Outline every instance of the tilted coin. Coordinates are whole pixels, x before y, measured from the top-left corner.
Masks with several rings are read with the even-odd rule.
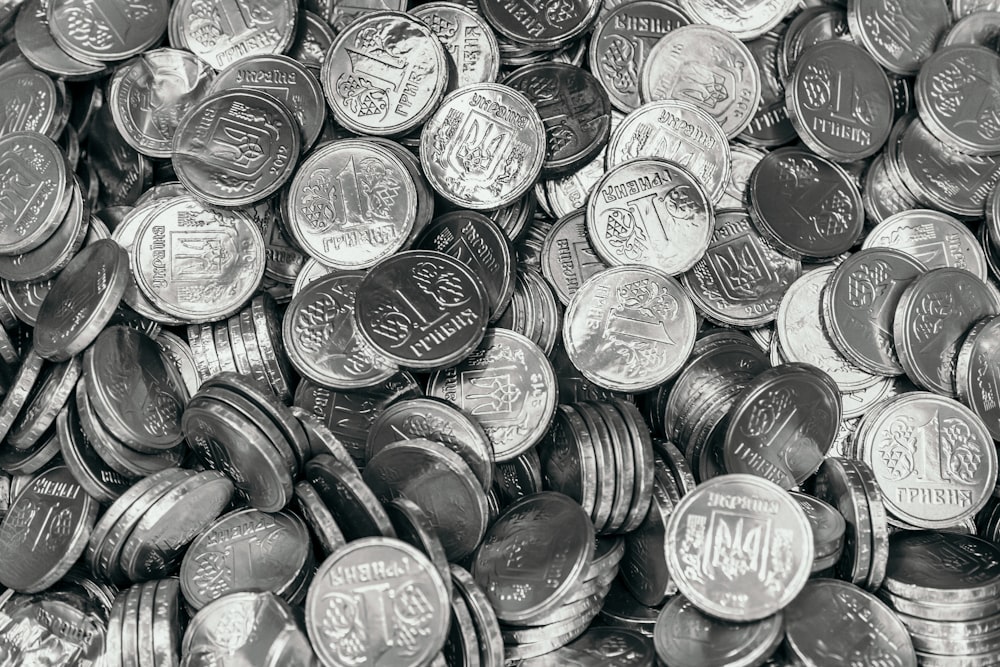
[[[169,19],[170,42],[173,47],[189,50],[217,70],[221,70],[240,58],[255,54],[282,53],[288,49],[295,35],[295,26],[298,14],[298,5],[290,0],[265,0],[251,10],[230,0],[213,0],[204,3],[197,0],[182,0],[171,7]]]
[[[833,553],[839,554],[844,541],[846,522],[842,514],[827,502],[801,492],[791,491],[791,495],[799,504],[805,513],[812,529],[814,552],[817,558]]]
[[[428,557],[440,573],[447,589],[454,592],[450,566],[441,541],[434,525],[426,513],[412,500],[402,497],[396,497],[385,505],[386,511],[392,522],[398,538],[418,549]]]
[[[137,54],[161,40],[167,28],[169,3],[164,0],[157,0],[141,3],[132,3],[119,0],[102,4],[100,8],[88,3],[71,0],[56,0],[49,3],[47,13],[49,29],[57,44],[70,55],[83,61],[111,62],[123,60]]]
[[[958,397],[980,417],[994,439],[1000,438],[1000,418],[997,388],[999,387],[997,374],[999,368],[997,356],[997,328],[1000,324],[1000,318],[994,317],[980,321],[971,329],[962,343],[956,365],[956,389]]]
[[[8,432],[5,439],[14,451],[8,453],[17,456],[17,450],[37,449],[36,445],[55,422],[56,416],[69,399],[82,372],[79,357],[74,357],[67,361],[49,366],[43,378],[36,382],[22,410]]]
[[[873,223],[880,223],[891,216],[901,212],[917,208],[919,204],[912,194],[907,191],[898,189],[888,174],[886,163],[887,159],[884,153],[875,157],[866,173],[862,188],[862,199],[866,213]]]
[[[58,136],[60,128],[56,127],[59,92],[54,79],[23,61],[5,62],[0,69],[0,83],[11,101],[10,106],[0,113],[0,126],[3,134],[25,131],[41,133],[54,139]]]
[[[997,548],[993,543],[976,537],[943,532],[925,531],[902,531],[891,536],[889,542],[889,563],[884,584],[886,589],[895,595],[928,603],[966,603],[971,605],[993,599],[1000,584],[1000,573],[997,566]]]
[[[722,210],[716,213],[715,226],[710,243],[704,255],[682,278],[697,308],[710,319],[727,325],[745,327],[759,326],[773,320],[784,293],[801,275],[801,262],[777,251],[759,235],[746,212]]]
[[[533,186],[540,172],[545,155],[545,130],[539,115],[527,98],[510,87],[496,84],[474,84],[451,93],[441,103],[421,132],[420,159],[427,179],[436,192],[453,204],[477,210],[501,208],[514,202]]]
[[[29,593],[46,589],[61,578],[84,551],[97,517],[97,503],[79,486],[66,466],[57,466],[40,474],[17,497],[0,523],[0,541],[3,557],[0,561],[0,581],[5,586],[21,592]]]
[[[39,438],[23,449],[8,448],[0,453],[0,469],[9,474],[17,474],[30,475],[42,470],[59,455],[61,446],[58,434],[54,428],[50,428],[41,434]]]
[[[709,245],[714,225],[714,211],[705,191],[689,171],[677,164],[657,158],[637,158],[609,170],[595,187],[588,203],[586,218],[588,236],[595,251],[602,260],[609,265],[636,264],[648,265],[671,275],[679,274],[689,269],[702,257]]]
[[[552,227],[546,236],[541,255],[541,271],[562,304],[566,305],[586,280],[607,267],[591,246],[586,233],[585,216],[583,210],[578,210],[559,219]]]
[[[864,489],[867,501],[872,531],[872,555],[870,568],[864,586],[867,590],[876,591],[882,586],[886,571],[889,553],[889,531],[888,516],[884,501],[884,495],[872,470],[865,462],[849,458],[847,465],[852,468],[861,482]]]
[[[298,509],[303,518],[309,525],[318,542],[323,554],[327,556],[344,545],[346,541],[331,512],[310,482],[301,479],[295,484],[294,491]]]
[[[908,377],[918,385],[946,396],[954,396],[956,365],[961,339],[976,322],[986,316],[1000,314],[1000,296],[995,289],[967,271],[961,269],[941,268],[926,272],[909,284],[903,292],[896,307],[893,322],[893,335],[900,362]]]
[[[4,156],[2,164],[2,183],[7,202],[2,212],[3,233],[0,233],[0,253],[15,254],[37,248],[52,234],[61,222],[72,200],[72,191],[69,186],[66,164],[59,149],[52,140],[37,132],[16,132],[0,136],[0,152]]]
[[[524,3],[505,3],[498,0],[485,0],[479,4],[480,10],[493,28],[507,40],[530,49],[551,49],[567,43],[587,31],[597,17],[602,3],[595,0],[574,0],[561,7],[561,11],[555,13],[544,6],[537,6]]]
[[[867,49],[880,65],[894,73],[906,76],[916,73],[934,50],[939,39],[947,29],[951,21],[946,4],[940,0],[921,0],[905,8],[890,0],[850,0],[847,15],[851,35],[857,43]]]
[[[453,90],[470,84],[495,82],[499,74],[500,54],[496,37],[482,15],[468,7],[449,2],[422,3],[409,13],[427,24],[431,31],[439,38],[455,68],[449,80],[449,87]]]
[[[973,235],[966,226],[948,214],[928,209],[910,209],[895,214],[885,219],[866,236],[862,245],[862,249],[879,248],[890,248],[904,252],[914,257],[928,270],[947,267],[965,269],[985,280],[987,273],[987,267],[983,251]]]
[[[105,612],[90,596],[90,591],[81,584],[70,583],[71,575],[65,578],[66,585],[61,585],[37,594],[24,594],[5,596],[3,637],[12,659],[30,659],[31,655],[40,653],[59,656],[73,655],[80,661],[95,663],[101,660],[102,650],[107,642]]]
[[[564,322],[563,337],[570,360],[592,382],[617,391],[636,392],[652,388],[676,374],[693,346],[697,326],[693,305],[678,282],[659,270],[644,266],[620,266],[602,272],[589,279],[574,296],[567,309]]]
[[[305,465],[304,470],[305,476],[314,487],[326,504],[349,541],[371,536],[395,536],[393,526],[382,505],[356,469],[328,454],[321,454],[316,456]]]
[[[835,507],[845,519],[846,525],[842,554],[837,563],[837,570],[841,577],[858,585],[864,585],[870,573],[873,554],[873,542],[871,516],[863,481],[848,460],[830,457],[821,466],[813,483],[813,491],[817,498]]]
[[[306,626],[314,648],[324,664],[333,667],[386,661],[390,664],[424,665],[444,646],[449,622],[449,598],[444,582],[429,559],[412,546],[392,538],[364,538],[352,542],[329,557],[318,569],[309,590],[305,605]],[[408,641],[397,641],[401,635],[409,637]],[[423,631],[417,633],[412,631],[418,627]]]
[[[538,454],[545,488],[565,494],[580,503],[584,510],[593,516],[597,527],[603,527],[603,521],[597,522],[596,506],[598,487],[598,475],[607,475],[608,471],[598,468],[598,450],[601,445],[596,445],[586,423],[576,411],[569,406],[559,405],[555,419],[545,438],[538,446]]]
[[[834,39],[851,40],[845,8],[822,4],[808,7],[794,17],[790,23],[783,37],[783,48],[778,54],[777,63],[782,80],[787,80],[793,72],[798,59],[805,50],[823,41]]]
[[[300,15],[298,31],[291,46],[285,53],[304,65],[318,78],[327,53],[335,37],[334,29],[323,18],[313,11],[308,11],[314,7],[306,6]]]
[[[609,170],[626,162],[640,157],[663,159],[684,167],[703,188],[709,199],[714,203],[721,199],[730,177],[730,147],[722,128],[710,115],[690,102],[683,100],[667,99],[644,104],[624,118],[611,136],[606,152],[606,164]],[[597,184],[591,190],[596,192]]]
[[[914,667],[918,664],[911,640],[906,628],[885,604],[869,593],[848,583],[831,579],[818,579],[808,583],[797,598],[789,605],[785,612],[786,638],[791,654],[806,664],[826,664],[834,655],[838,659],[857,657],[864,660],[878,660],[887,665],[902,667]]]
[[[785,100],[785,88],[779,70],[778,54],[785,50],[781,35],[771,31],[746,44],[758,65],[761,77],[761,97],[758,107],[746,129],[738,137],[752,146],[765,147],[779,146],[787,143],[796,137],[796,130],[788,116]]]
[[[964,16],[953,24],[939,44],[939,48],[960,44],[980,45],[985,47],[994,48],[997,44],[997,36],[1000,26],[998,12],[994,10],[984,9]]]
[[[301,145],[299,124],[290,111],[277,98],[249,88],[223,91],[202,98],[183,116],[175,131],[171,148],[171,161],[178,179],[190,190],[206,202],[222,206],[240,206],[261,201],[277,191],[292,175]]]
[[[721,619],[739,622],[758,620],[770,616],[787,605],[802,589],[806,582],[814,555],[809,522],[799,505],[775,484],[753,475],[729,474],[706,481],[683,498],[671,517],[667,528],[668,552],[668,566],[680,590],[699,610]],[[766,553],[750,546],[768,544]]]
[[[47,14],[48,4],[37,0],[23,3],[24,11],[18,11],[14,26],[14,35],[21,53],[33,66],[50,73],[65,77],[69,80],[88,79],[106,73],[107,69],[103,63],[93,62],[87,63],[70,56],[57,44],[49,29]]]
[[[795,3],[788,0],[771,1],[767,0],[759,0],[738,6],[721,5],[705,0],[681,0],[680,4],[696,23],[705,23],[725,29],[742,41],[752,40],[772,30],[793,10]]]
[[[885,73],[868,52],[858,46],[843,40],[827,40],[804,51],[799,58],[787,87],[785,100],[789,118],[805,144],[819,155],[829,159],[844,162],[862,159],[875,154],[887,140],[894,121],[893,106],[893,92]]]
[[[675,508],[675,504],[667,490],[667,485],[673,482],[659,474],[654,481],[652,497],[648,512],[639,527],[625,537],[625,554],[621,562],[620,578],[640,603],[650,606],[660,605],[675,585],[670,576],[667,563],[665,535],[669,518]]]

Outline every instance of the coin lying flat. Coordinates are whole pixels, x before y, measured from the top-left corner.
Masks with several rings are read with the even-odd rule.
[[[481,14],[471,9],[449,2],[432,2],[422,4],[412,9],[411,14],[427,24],[430,29],[441,41],[449,58],[454,62],[454,70],[449,80],[449,89],[457,89],[471,84],[495,82],[499,74],[500,59],[499,48],[496,37]]]
[[[510,4],[494,0],[488,0],[480,5],[483,14],[492,27],[507,40],[528,48],[551,49],[566,43],[584,33],[597,17],[602,3],[595,0],[575,0],[564,5],[559,12],[554,12],[543,6],[535,6],[524,4]]]
[[[287,50],[295,37],[295,28],[298,12],[297,4],[288,0],[265,0],[254,7],[252,12],[229,0],[213,0],[209,2],[185,0],[173,4],[168,22],[171,46],[189,50],[217,70],[221,70],[240,58],[255,54],[281,53]]]
[[[965,269],[985,280],[987,273],[987,266],[982,249],[966,226],[950,215],[939,211],[911,208],[888,217],[868,233],[862,244],[862,249],[879,248],[891,248],[911,255],[929,270],[947,267]]]

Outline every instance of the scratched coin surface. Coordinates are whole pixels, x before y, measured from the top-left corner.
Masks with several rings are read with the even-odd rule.
[[[497,80],[500,66],[500,54],[496,36],[481,14],[473,8],[450,2],[428,2],[415,7],[409,12],[425,23],[440,40],[455,67],[448,85],[451,90],[477,83],[489,83]]]
[[[574,171],[594,158],[606,146],[611,126],[611,106],[609,97],[595,76],[583,69],[569,64],[552,61],[533,64],[520,68],[504,79],[504,84],[522,93],[538,111],[546,131],[546,155],[541,169],[548,177]]]
[[[422,130],[420,140],[420,160],[427,180],[437,193],[455,205],[476,210],[498,209],[513,203],[533,186],[541,170],[546,151],[545,128],[538,112],[526,97],[508,86],[485,83],[467,86],[448,95],[437,108]]]
[[[903,4],[889,0],[851,0],[848,4],[847,17],[851,35],[856,42],[870,53],[881,66],[894,73],[904,76],[916,74],[920,67],[932,54],[938,42],[952,22],[946,3],[940,0],[924,0]]]
[[[375,664],[424,665],[441,650],[446,640],[450,611],[448,591],[437,570],[426,556],[410,545],[392,538],[361,538],[350,543],[333,554],[318,568],[308,591],[305,603],[306,627],[314,648],[325,665],[337,667],[358,664]]]
[[[128,144],[141,153],[154,157],[171,157],[173,137],[179,122],[191,106],[204,96],[214,77],[214,73],[208,65],[189,52],[177,49],[163,48],[145,52],[116,70],[109,87],[109,105],[115,124]]]
[[[882,408],[862,420],[855,441],[859,456],[870,466],[883,493],[885,506],[892,515],[911,525],[926,528],[943,528],[955,525],[978,511],[987,501],[997,477],[997,453],[985,425],[970,409],[952,399],[927,392],[908,392],[893,399]]]
[[[466,357],[479,343],[486,328],[489,303],[481,282],[467,265],[443,253],[416,250],[397,254],[379,263],[364,278],[357,290],[355,317],[360,335],[378,354],[404,367],[432,369],[451,365]]]
[[[286,352],[293,366],[304,376],[326,386],[344,389],[371,386],[391,376],[397,368],[375,352],[358,333],[355,321],[355,304],[358,288],[364,276],[359,272],[343,272],[326,276],[310,284],[294,297],[285,312],[282,329]]]
[[[761,326],[774,319],[783,295],[801,274],[801,261],[779,253],[758,234],[748,214],[743,211],[723,210],[717,213],[712,238],[705,255],[681,277],[697,308],[710,319],[730,326],[749,327]]]
[[[706,481],[681,499],[669,521],[666,540],[674,546],[667,551],[669,569],[681,592],[700,610],[714,617],[735,622],[753,621],[771,616],[792,601],[806,583],[814,555],[809,522],[799,505],[780,487],[759,477],[743,474],[728,474]],[[751,548],[750,544],[761,545],[761,551]]]
[[[47,16],[49,29],[57,44],[71,56],[83,61],[112,62],[126,59],[144,50],[158,42],[167,30],[169,3],[165,0],[151,0],[147,2],[131,2],[127,0],[112,0],[99,3],[84,2],[77,0],[54,0],[48,3]]]
[[[789,118],[804,143],[821,156],[843,162],[858,160],[874,155],[887,140],[894,121],[892,88],[883,70],[865,50],[844,40],[827,40],[805,51],[799,58],[787,87],[785,100]]]
[[[274,96],[254,90],[238,89],[223,91],[204,97],[183,116],[174,133],[171,148],[171,161],[178,179],[193,193],[208,203],[224,206],[239,206],[259,202],[277,191],[293,174],[301,143],[299,126],[292,113]]]
[[[290,47],[295,35],[295,26],[298,16],[298,4],[289,0],[263,0],[250,7],[233,0],[180,0],[171,7],[169,29],[170,42],[173,47],[188,49],[217,70],[221,70],[237,60],[248,55],[282,53]]]
[[[962,338],[977,321],[987,316],[1000,314],[1000,297],[994,288],[967,271],[961,269],[942,268],[929,271],[918,277],[905,288],[896,307],[893,322],[893,335],[900,362],[911,380],[920,386],[946,396],[954,396],[956,363]]]
[[[405,13],[384,11],[369,11],[347,26],[338,34],[323,64],[321,80],[332,113],[338,123],[355,133],[382,136],[400,136],[422,125],[430,116],[440,102],[448,85],[449,75],[445,50],[441,42],[426,24]]]
[[[496,461],[500,462],[514,459],[529,450],[543,438],[553,419],[558,401],[558,390],[552,365],[538,346],[522,335],[505,329],[488,329],[478,348],[457,365],[434,373],[428,381],[427,394],[451,402],[478,421],[491,441]]]
[[[688,101],[670,99],[646,103],[624,118],[615,130],[607,146],[606,163],[609,169],[630,160],[641,157],[665,159],[683,167],[692,173],[714,203],[720,200],[729,182],[731,170],[730,145],[722,129],[711,116]]]
[[[705,111],[719,123],[727,137],[731,138],[741,133],[748,126],[757,110],[761,95],[761,80],[759,68],[748,48],[728,31],[711,25],[690,25],[680,27],[665,35],[651,49],[640,76],[640,95],[644,101],[675,99],[686,101]]]
[[[642,264],[674,276],[690,269],[704,254],[710,243],[714,226],[714,211],[705,191],[688,170],[675,163],[655,158],[637,158],[609,170],[595,186],[588,204],[586,218],[588,236],[596,253],[608,265]]]
[[[598,385],[616,391],[635,393],[650,389],[673,377],[681,368],[693,348],[698,324],[693,304],[681,284],[658,269],[642,266],[622,266],[606,270],[590,278],[573,297],[566,311],[563,327],[563,341],[569,358],[586,378]]]

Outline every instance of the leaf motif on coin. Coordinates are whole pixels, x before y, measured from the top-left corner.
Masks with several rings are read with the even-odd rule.
[[[198,554],[195,560],[197,567],[193,580],[198,592],[202,597],[213,599],[221,595],[228,590],[233,574],[226,552],[209,552]]]
[[[298,335],[298,341],[304,349],[314,354],[322,351],[337,334],[332,325],[345,316],[351,313],[350,305],[341,303],[328,294],[324,294],[301,309],[295,330]]]
[[[903,479],[910,475],[915,470],[915,453],[918,445],[915,430],[905,418],[900,417],[889,426],[891,441],[888,447],[884,448],[881,453],[882,460],[887,470],[889,480],[896,481]]]
[[[628,260],[637,261],[647,252],[649,240],[646,231],[638,222],[632,212],[621,208],[612,208],[607,211],[607,240],[609,245],[617,250]]]
[[[949,476],[967,484],[974,484],[976,474],[982,460],[982,452],[967,422],[961,419],[950,418],[942,420],[941,436],[942,456],[945,460]]]
[[[854,205],[848,193],[842,190],[837,190],[828,197],[809,218],[816,232],[821,236],[829,236],[841,234],[849,228],[851,224],[849,218]]]
[[[430,634],[434,611],[431,603],[424,591],[413,583],[407,583],[400,589],[396,591],[392,603],[393,617],[395,630],[392,645],[405,647],[412,653],[418,651],[420,646],[419,638]]]
[[[702,551],[704,547],[704,539],[706,524],[706,517],[699,515],[691,515],[686,518],[685,532],[680,551],[680,559],[684,566],[684,576],[693,582],[704,583],[704,579],[701,566]]]
[[[914,338],[919,342],[925,342],[938,334],[943,328],[946,321],[954,312],[954,295],[952,291],[941,291],[926,294],[914,309],[913,328],[915,334]]]
[[[336,202],[339,195],[330,169],[315,169],[309,175],[308,184],[303,187],[302,203],[303,207],[301,212],[312,229],[319,233],[345,221],[338,220]]]
[[[575,4],[572,0],[549,0],[545,6],[544,13],[546,19],[551,26],[558,27],[564,23],[578,17]]]
[[[377,87],[368,78],[343,73],[337,80],[337,92],[342,98],[342,104],[354,114],[359,117],[368,117],[373,116],[384,117],[389,111],[389,98],[387,90]]]
[[[211,635],[215,645],[233,651],[243,646],[251,637],[254,633],[256,624],[254,615],[255,609],[249,605],[232,605],[226,609],[225,613],[220,616],[212,627]]]
[[[386,167],[382,161],[374,157],[364,158],[359,164],[357,175],[360,194],[364,197],[367,207],[363,214],[365,218],[375,218],[381,220],[391,220],[393,216],[393,207],[403,185]]]
[[[16,546],[25,542],[30,536],[29,528],[38,512],[39,508],[34,503],[29,500],[22,500],[11,508],[4,520],[4,525],[11,527],[11,538],[17,543],[10,546]]]
[[[787,584],[790,572],[793,566],[793,555],[794,551],[792,541],[793,532],[789,530],[776,528],[772,534],[767,571],[763,583],[769,594],[773,596],[779,596]]]
[[[635,90],[637,85],[638,73],[635,55],[636,49],[634,45],[625,35],[615,35],[610,38],[604,51],[600,57],[599,64],[605,75],[615,89],[623,93],[629,93]]]
[[[459,124],[464,117],[462,113],[456,109],[449,109],[440,129],[434,135],[432,144],[436,161],[440,164],[444,164],[445,160],[444,157],[449,143],[458,129]]]
[[[874,262],[863,264],[850,274],[848,278],[848,304],[854,308],[871,307],[876,301],[890,287],[890,266],[884,260],[878,260]]]
[[[357,599],[351,596],[333,592],[326,597],[327,607],[322,617],[321,624],[321,630],[335,648],[337,654],[348,664],[354,664],[365,655],[365,649],[367,642],[367,633],[361,617]]]

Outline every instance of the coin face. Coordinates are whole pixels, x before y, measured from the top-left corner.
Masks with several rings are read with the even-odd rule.
[[[218,71],[237,60],[248,55],[282,53],[288,49],[294,38],[298,12],[296,3],[289,0],[265,0],[250,8],[241,5],[233,0],[213,0],[209,2],[194,0],[182,0],[171,7],[169,31],[172,46],[189,50]]]
[[[870,466],[883,493],[886,509],[893,515],[912,525],[925,528],[938,528],[954,525],[974,514],[986,503],[996,475],[996,451],[981,419],[957,401],[925,392],[910,392],[897,397],[862,422],[856,442],[862,459]]]
[[[792,654],[805,661],[850,660],[855,656],[865,656],[865,660],[880,660],[883,664],[898,667],[913,667],[918,664],[912,641],[906,628],[890,608],[871,594],[848,583],[831,579],[818,579],[808,583],[798,597],[790,604],[785,613],[787,642]],[[818,609],[831,610],[831,615],[816,613]],[[835,617],[839,622],[830,622]]]
[[[745,622],[766,618],[787,605],[802,589],[808,577],[814,554],[809,523],[799,505],[781,488],[759,477],[739,474],[728,474],[706,481],[682,499],[671,518],[667,528],[668,552],[668,565],[682,593],[700,610],[721,619],[737,622]]]
[[[598,256],[608,265],[638,264],[650,266],[672,275],[688,270],[701,258],[709,244],[714,224],[714,210],[703,189],[690,172],[674,163],[654,158],[638,158],[609,170],[595,188],[588,204],[586,220],[588,235]]]
[[[11,105],[0,113],[0,134],[28,131],[55,136],[51,131],[56,118],[58,101],[56,85],[51,77],[25,63],[15,62],[4,63],[0,70],[0,82],[9,98]]]
[[[728,141],[718,123],[705,112],[687,101],[668,99],[645,104],[628,115],[616,129],[607,147],[606,160],[609,169],[640,157],[665,159],[688,170],[702,186],[713,203],[721,200],[730,176],[730,150]]]
[[[779,146],[789,142],[795,137],[796,133],[785,108],[785,91],[778,67],[778,54],[783,50],[781,37],[772,31],[752,41],[747,44],[760,70],[762,87],[759,105],[751,121],[745,130],[739,135],[742,140],[752,145],[762,147]]]
[[[173,166],[179,180],[192,192],[208,203],[224,206],[240,206],[261,201],[278,190],[292,175],[301,144],[298,123],[287,108],[275,97],[257,90],[225,90],[203,98],[184,115],[174,134],[171,149]]]
[[[641,98],[646,101],[677,99],[691,103],[705,111],[720,124],[727,138],[733,138],[747,127],[755,114],[761,97],[761,78],[757,64],[747,47],[726,30],[711,25],[691,25],[678,28],[662,37],[651,50],[641,73],[640,86]]]
[[[323,385],[345,389],[370,386],[390,377],[396,371],[395,367],[377,354],[364,340],[357,331],[354,314],[357,291],[364,275],[357,272],[346,272],[326,276],[310,284],[294,297],[285,312],[282,336],[289,359],[300,373]]]
[[[592,34],[588,54],[590,70],[601,82],[608,93],[612,106],[621,111],[627,113],[640,106],[639,85],[639,76],[650,51],[660,38],[675,29],[690,23],[689,18],[674,4],[652,0],[638,0],[615,6],[601,16]],[[608,3],[601,3],[607,8]]]
[[[524,2],[512,4],[500,2],[499,0],[486,0],[479,3],[480,10],[493,28],[507,40],[528,49],[553,49],[567,43],[584,33],[596,19],[602,3],[596,0],[573,0],[551,8],[547,5],[533,5]]]
[[[798,60],[786,92],[786,104],[789,117],[803,142],[818,154],[831,160],[852,161],[874,155],[887,140],[894,120],[893,91],[883,70],[865,50],[844,40],[827,40],[805,51]]]
[[[816,155],[794,148],[773,150],[754,167],[749,184],[750,215],[759,232],[781,251],[792,256],[822,260],[837,256],[851,248],[861,236],[864,219],[864,210],[857,185],[841,167]]]
[[[547,233],[541,255],[541,271],[562,304],[566,305],[586,280],[607,267],[593,249],[587,236],[584,211],[576,211],[558,220]]]
[[[380,136],[398,136],[418,127],[426,121],[440,102],[448,83],[449,77],[445,51],[441,42],[425,23],[401,12],[368,11],[344,28],[337,36],[323,65],[321,81],[336,122],[356,133]]]
[[[313,645],[326,665],[347,665],[376,656],[395,664],[425,664],[444,647],[448,629],[450,604],[447,590],[436,569],[427,557],[406,543],[390,538],[364,538],[352,542],[336,552],[319,567],[310,585],[305,604],[306,627]],[[414,623],[425,631],[417,635],[409,635]],[[402,643],[396,639],[403,632],[412,638]],[[371,585],[373,576],[381,582],[376,588]]]
[[[959,398],[981,418],[994,439],[1000,434],[1000,417],[997,400],[998,373],[997,356],[999,318],[982,319],[970,331],[962,345],[956,368],[956,388]]]
[[[439,368],[453,364],[465,357],[479,344],[486,327],[489,304],[481,282],[466,264],[437,251],[410,251],[395,255],[380,263],[367,274],[359,287],[355,309],[356,323],[363,338],[378,354],[403,366],[417,368]]]
[[[704,256],[682,276],[682,280],[699,310],[711,319],[728,325],[745,327],[760,326],[774,319],[782,297],[787,289],[801,275],[801,262],[778,252],[757,233],[748,214],[741,211],[721,211],[716,215],[715,226],[709,246]]]
[[[116,70],[109,89],[109,106],[115,123],[126,142],[136,150],[152,157],[171,157],[173,137],[179,122],[191,106],[205,95],[214,77],[214,73],[208,65],[189,52],[184,50],[164,48],[145,52]]]
[[[43,135],[33,132],[17,132],[3,135],[0,139],[0,152],[3,156],[0,166],[0,184],[8,202],[0,213],[0,253],[17,254],[40,246],[57,228],[71,202],[72,192],[68,187],[66,164],[57,145]]]
[[[697,324],[693,305],[680,284],[662,272],[649,267],[624,266],[609,269],[594,276],[583,285],[567,307],[563,329],[563,339],[570,361],[592,382],[612,390],[632,393],[649,389],[667,380],[678,372],[693,347]]]
[[[422,4],[412,9],[411,14],[425,23],[440,40],[455,67],[449,85],[452,90],[473,84],[494,82],[498,78],[500,62],[499,46],[495,35],[480,13],[471,8],[448,2],[433,2]]]
[[[928,270],[948,267],[964,269],[983,279],[987,276],[987,267],[982,247],[965,225],[946,213],[923,209],[901,211],[883,221],[865,237],[862,248],[890,248],[904,252],[915,258]]]
[[[49,29],[57,44],[70,55],[83,61],[113,62],[123,60],[137,54],[160,40],[167,29],[169,3],[165,0],[150,0],[143,2],[130,2],[120,1],[104,4],[99,8],[94,4],[77,0],[56,0],[48,4],[47,16]]]
[[[703,0],[681,0],[680,4],[696,23],[710,24],[726,30],[742,41],[752,40],[775,28],[796,5],[792,0],[753,0],[736,4],[721,5]]]
[[[852,37],[862,46],[884,67],[891,72],[905,76],[915,74],[932,53],[940,38],[950,25],[951,19],[946,4],[935,0],[924,0],[906,8],[888,0],[851,0],[848,4],[848,20]]]
[[[497,84],[475,84],[453,92],[445,98],[421,132],[420,159],[427,179],[436,192],[455,205],[477,210],[500,208],[512,203],[532,187],[537,179],[545,158],[545,129],[538,112],[526,97],[509,87]]]
[[[893,321],[893,333],[900,361],[908,377],[920,386],[946,396],[955,396],[955,369],[961,339],[976,322],[986,316],[1000,314],[1000,298],[995,290],[967,271],[959,269],[941,268],[924,273],[906,287],[897,305]]]

